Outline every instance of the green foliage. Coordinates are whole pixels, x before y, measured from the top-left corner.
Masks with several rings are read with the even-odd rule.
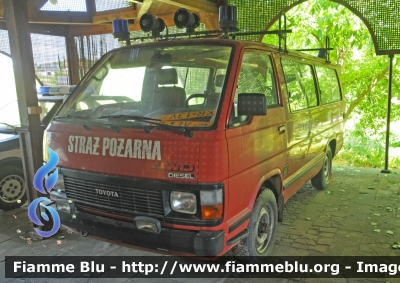
[[[287,36],[288,49],[299,49],[325,47],[325,37],[329,35],[331,45],[335,50],[330,53],[331,62],[339,64],[342,68],[341,76],[345,95],[347,101],[350,118],[353,111],[352,105],[356,106],[355,113],[362,115],[358,125],[360,129],[370,128],[376,133],[385,123],[387,103],[387,93],[388,85],[387,74],[388,58],[384,56],[376,56],[372,39],[367,28],[363,22],[347,8],[329,0],[313,0],[302,3],[287,12],[288,28],[294,31]],[[399,66],[395,65],[393,92],[394,99],[399,99]],[[392,107],[393,121],[400,119],[400,105],[395,103]],[[275,35],[264,36],[264,42],[276,45],[277,40]],[[270,29],[277,29],[279,23],[275,23]],[[316,55],[317,51],[312,53]]]
[[[287,42],[289,50],[298,49],[325,47],[325,37],[329,35],[331,44],[334,49],[330,55],[331,62],[341,65],[341,76],[343,89],[347,104],[346,118],[357,121],[352,129],[346,133],[346,142],[339,158],[345,159],[350,165],[379,167],[383,166],[384,158],[384,133],[386,122],[387,96],[388,90],[388,66],[389,60],[387,56],[376,56],[372,39],[367,28],[363,22],[347,8],[329,0],[309,0],[287,11],[288,27],[294,31],[288,35]],[[393,83],[393,100],[391,118],[392,122],[400,120],[400,67],[395,58],[394,62]],[[276,45],[277,40],[275,35],[264,36],[263,42]],[[400,167],[400,157],[392,157],[391,163],[392,167]],[[392,133],[392,146],[400,146],[400,139]],[[270,29],[278,29],[278,23],[275,23]]]
[[[352,131],[345,131],[345,142],[342,150],[339,154],[339,158],[342,158],[349,162],[347,163],[352,166],[373,167],[382,167],[384,163],[382,156],[384,156],[385,149],[382,145],[380,140],[374,139],[370,139],[370,136],[363,131],[359,130]]]
[[[347,165],[359,167],[377,167],[382,168],[384,165],[384,156],[385,152],[384,143],[385,140],[383,135],[377,135],[373,137],[368,133],[359,129],[357,130],[350,130],[345,132],[345,140],[344,145],[342,149],[339,153],[337,157],[339,163],[344,163]],[[389,167],[394,168],[400,168],[400,158],[396,157],[389,158]]]

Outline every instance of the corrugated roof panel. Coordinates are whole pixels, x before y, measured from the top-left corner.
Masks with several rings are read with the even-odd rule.
[[[104,11],[116,9],[125,8],[130,6],[129,2],[126,0],[95,0],[96,10],[97,11],[99,12]]]
[[[84,0],[52,0],[51,2],[49,1],[39,10],[46,11],[62,11],[81,12],[85,12],[87,11],[86,6],[86,1]]]

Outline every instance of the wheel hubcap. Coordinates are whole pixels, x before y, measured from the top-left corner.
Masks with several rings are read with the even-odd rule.
[[[3,178],[0,182],[0,199],[4,202],[9,203],[13,203],[22,198],[22,197],[24,193],[24,179],[17,175],[10,175]]]
[[[266,250],[270,244],[271,238],[273,233],[274,225],[274,221],[273,216],[272,209],[267,203],[261,210],[259,215],[257,227],[258,235],[257,233],[256,244],[256,249],[258,253],[263,254]]]
[[[327,183],[328,183],[330,178],[331,172],[331,164],[330,164],[328,156],[326,156],[324,162],[323,171],[324,169],[324,178]]]

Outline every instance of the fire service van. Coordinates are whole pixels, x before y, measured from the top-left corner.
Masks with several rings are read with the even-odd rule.
[[[152,34],[131,45],[136,39],[127,39],[128,46],[110,51],[101,58],[73,91],[45,132],[44,142],[45,162],[48,158],[48,147],[59,155],[59,168],[63,176],[64,190],[52,193],[53,206],[57,208],[63,225],[82,233],[132,245],[176,254],[208,257],[221,256],[232,248],[234,253],[252,258],[266,255],[271,251],[278,222],[283,221],[284,203],[308,181],[318,190],[326,189],[331,179],[332,160],[343,145],[343,118],[345,107],[337,67],[329,62],[329,57],[320,58],[295,51],[287,51],[284,33],[288,30],[270,31],[279,35],[279,48],[257,42],[239,40],[245,33],[236,32],[236,7],[224,6],[220,8],[220,30],[205,32],[192,31],[199,18],[181,8],[175,15],[176,26],[186,27],[187,31],[179,34],[162,35],[163,21],[146,13],[140,20],[142,29]]]

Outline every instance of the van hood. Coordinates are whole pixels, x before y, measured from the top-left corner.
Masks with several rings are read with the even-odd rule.
[[[102,174],[142,178],[148,178],[167,181],[197,182],[199,162],[199,149],[201,140],[203,136],[203,132],[193,132],[193,137],[190,138],[182,134],[165,130],[153,129],[147,134],[143,128],[123,128],[119,134],[109,129],[97,127],[91,127],[88,131],[83,126],[53,123],[47,129],[44,144],[45,156],[48,156],[46,147],[49,147],[56,152],[59,157],[58,167],[63,168],[88,171]]]

